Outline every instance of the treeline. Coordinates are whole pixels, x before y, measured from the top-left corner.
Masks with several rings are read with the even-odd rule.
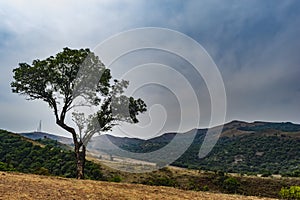
[[[152,139],[144,140],[128,138],[121,138],[110,136],[109,140],[120,148],[132,152],[139,153],[138,159],[156,163],[158,166],[166,160],[166,154],[162,154],[155,157],[149,157],[146,153],[152,152],[162,148],[167,145],[172,141],[173,145],[168,147],[170,153],[178,151],[178,147],[185,146],[189,146],[182,156],[170,165],[186,168],[210,171],[222,171],[226,173],[236,173],[252,175],[261,174],[266,177],[275,174],[281,175],[287,177],[300,177],[300,125],[288,122],[282,123],[260,122],[249,123],[234,121],[225,125],[222,130],[224,134],[220,137],[217,143],[209,154],[205,158],[201,159],[198,157],[200,148],[202,146],[207,130],[205,129],[198,129],[194,138],[193,131],[184,133],[167,133]],[[120,151],[113,149],[105,149],[100,146],[98,150],[105,151],[110,154],[122,156],[128,156]],[[177,140],[172,140],[176,136]],[[190,146],[191,139],[193,141]]]
[[[39,143],[28,140],[19,135],[10,133],[4,130],[0,130],[0,171],[16,171],[25,173],[29,173],[45,175],[51,175],[74,178],[76,177],[76,172],[74,155],[71,150],[63,149],[60,143],[49,139],[38,141],[44,145],[39,145]],[[86,174],[87,179],[102,180],[103,176],[101,172],[100,166],[90,161],[86,161],[85,175]]]
[[[157,171],[147,173],[135,174],[117,171],[105,167],[101,168],[99,165],[86,160],[87,163],[85,171],[86,177],[90,179],[111,181],[116,182],[122,182],[151,185],[160,185],[174,187],[187,190],[235,193],[254,196],[257,195],[261,196],[278,198],[280,189],[284,188],[280,194],[284,198],[289,196],[290,192],[287,188],[295,185],[299,185],[299,179],[284,179],[271,178],[263,179],[258,177],[238,176],[233,176],[221,171],[211,172],[204,172],[201,170],[194,171],[176,170],[169,168],[163,168]],[[16,171],[26,173],[31,173],[45,175],[51,175],[75,178],[76,174],[74,155],[68,146],[63,145],[58,142],[48,139],[39,140],[35,141],[29,140],[19,135],[10,133],[6,131],[0,130],[0,171]],[[202,136],[195,139],[203,139]]]
[[[244,128],[252,132],[238,136],[220,137],[217,143],[209,154],[201,160],[198,156],[200,148],[204,140],[205,135],[205,131],[199,130],[192,143],[184,154],[171,165],[185,168],[212,171],[222,171],[228,173],[236,173],[252,175],[261,174],[264,176],[269,176],[273,174],[277,174],[288,177],[300,177],[300,139],[292,135],[298,134],[298,126],[288,123],[267,123],[267,124]],[[169,143],[176,134],[168,134],[153,139],[142,141],[132,141],[129,143],[123,143],[119,141],[115,142],[119,147],[125,150],[138,153],[144,153],[154,151],[163,147]],[[189,134],[182,134],[180,142],[185,142]],[[281,130],[288,130],[293,132],[281,132]],[[154,158],[158,161],[165,158]],[[145,157],[145,161],[153,161]],[[278,128],[277,133],[273,128]],[[175,147],[181,145],[179,142]],[[174,151],[178,150],[174,147]]]
[[[218,142],[208,156],[202,159],[197,158],[201,142],[196,140],[190,147],[178,160],[173,163],[173,165],[188,168],[215,171],[222,171],[232,173],[237,173],[253,175],[258,174],[263,174],[263,176],[268,176],[272,174],[279,174],[285,176],[300,177],[300,139],[283,136],[267,136],[255,133],[254,134],[232,137],[221,137]]]

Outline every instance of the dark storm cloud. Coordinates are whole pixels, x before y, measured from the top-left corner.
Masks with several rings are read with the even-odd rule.
[[[92,1],[87,2],[75,1],[14,1],[0,2],[0,102],[1,112],[0,128],[4,128],[17,131],[32,129],[42,118],[48,131],[61,132],[54,124],[52,114],[45,104],[41,103],[27,102],[20,97],[11,93],[9,84],[12,79],[12,69],[16,67],[19,62],[30,62],[34,59],[47,57],[54,54],[67,45],[74,48],[85,47],[94,48],[97,44],[113,34],[133,28],[148,26],[155,26],[173,29],[188,35],[200,43],[209,53],[219,68],[224,80],[228,99],[227,120],[236,119],[244,120],[291,121],[299,123],[300,97],[300,53],[300,1],[294,0],[283,1],[279,0],[252,1],[240,0],[225,1],[221,0],[167,1],[108,1]],[[140,63],[156,59],[176,68],[188,77],[196,91],[202,105],[204,115],[209,115],[210,102],[207,94],[207,90],[201,79],[193,77],[193,72],[188,70],[187,63],[177,58],[167,57],[158,58],[153,55],[138,58]],[[207,120],[203,119],[201,126],[207,125]],[[32,110],[40,111],[35,114]]]

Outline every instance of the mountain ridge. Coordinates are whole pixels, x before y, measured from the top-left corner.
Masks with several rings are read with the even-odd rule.
[[[126,151],[137,153],[137,159],[156,163],[159,165],[160,161],[164,164],[165,155],[159,158],[146,157],[146,153],[153,152],[164,147],[169,144],[174,137],[178,136],[179,139],[169,151],[173,152],[177,151],[177,148],[190,142],[189,147],[186,152],[171,165],[187,168],[201,169],[213,171],[218,170],[229,172],[244,173],[278,174],[296,176],[300,173],[300,157],[298,152],[300,152],[300,125],[289,122],[252,122],[250,123],[236,120],[223,125],[221,134],[216,144],[212,150],[205,158],[201,159],[197,156],[205,138],[207,129],[198,129],[195,135],[187,133],[169,133],[153,138],[146,140],[135,140],[127,138],[125,143],[121,138],[111,136],[105,142],[101,141],[102,136],[92,140],[89,147],[97,151],[119,156],[127,156]],[[108,143],[114,143],[110,147]],[[211,129],[220,128],[221,127],[215,127]]]
[[[48,138],[49,139],[55,140],[64,144],[72,144],[72,138],[64,137],[65,136],[61,136],[54,134],[45,132],[41,132],[36,131],[32,132],[29,132],[19,133],[20,135],[33,140],[42,139]]]
[[[290,122],[275,122],[257,121],[249,122],[238,120],[233,120],[231,121],[226,123],[222,125],[218,125],[210,128],[194,128],[188,131],[184,132],[167,132],[157,136],[150,138],[147,139],[135,137],[121,136],[117,136],[109,134],[104,134],[97,136],[92,137],[95,138],[105,136],[112,138],[117,138],[125,140],[134,139],[146,141],[155,139],[165,135],[187,134],[195,130],[197,131],[202,130],[200,131],[205,131],[209,129],[214,129],[219,127],[223,127],[222,129],[222,133],[225,132],[227,128],[234,128],[238,126],[239,127],[252,127],[252,126],[268,124],[271,125],[288,125],[297,127],[297,131],[291,131],[294,132],[300,132],[300,124],[298,124]],[[65,144],[71,144],[73,139],[65,136],[61,136],[54,133],[31,131],[33,132],[24,132],[18,133],[25,137],[35,140],[36,139],[50,138],[51,139],[56,140]],[[224,136],[223,133],[220,137]]]
[[[225,124],[222,128],[222,131],[217,140],[215,145],[208,155],[201,160],[198,156],[199,152],[202,145],[208,129],[196,129],[195,135],[192,131],[184,133],[166,133],[156,137],[146,140],[137,138],[119,137],[106,134],[98,136],[92,138],[87,147],[88,150],[93,152],[96,156],[106,154],[113,156],[130,158],[155,163],[159,166],[163,166],[170,163],[164,162],[173,152],[177,152],[179,147],[188,146],[187,150],[171,164],[177,166],[187,168],[202,169],[212,171],[222,171],[238,173],[273,174],[281,174],[285,176],[300,176],[300,156],[298,152],[300,152],[300,125],[289,122],[263,122],[259,121],[253,122],[245,122],[235,120]],[[161,149],[166,146],[168,150],[165,155],[161,155],[157,157],[150,156],[152,152]],[[212,128],[213,129],[221,128],[220,126]],[[169,145],[172,140],[173,145]]]

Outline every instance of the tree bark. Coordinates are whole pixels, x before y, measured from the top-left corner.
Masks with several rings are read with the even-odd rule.
[[[86,152],[86,148],[83,144],[79,144],[79,143],[75,145],[76,164],[76,166],[77,174],[76,172],[77,179],[84,179],[84,175],[85,161]]]
[[[58,125],[72,134],[74,145],[75,146],[74,149],[76,161],[76,175],[77,179],[84,179],[85,158],[86,154],[86,148],[83,142],[82,141],[78,141],[76,133],[74,129],[74,128],[68,126],[61,120],[57,119],[57,122],[56,122]],[[56,111],[55,113],[57,113]]]

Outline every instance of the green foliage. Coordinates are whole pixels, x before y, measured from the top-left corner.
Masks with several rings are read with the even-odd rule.
[[[279,123],[268,123],[260,122],[263,124],[252,126],[247,126],[238,128],[239,130],[248,131],[264,131],[270,129],[277,130],[285,132],[295,132],[300,131],[300,125],[293,124],[289,122]]]
[[[257,176],[257,173],[253,172],[247,172],[246,175],[249,176]]]
[[[14,75],[14,80],[11,84],[13,92],[25,95],[32,99],[41,99],[49,103],[50,107],[53,107],[55,102],[55,93],[57,92],[61,94],[65,97],[68,97],[72,95],[72,86],[74,87],[78,73],[82,64],[89,54],[91,53],[89,49],[71,50],[73,49],[65,48],[64,47],[63,52],[58,53],[56,56],[51,56],[44,60],[34,60],[31,65],[24,63],[20,63],[19,68],[13,69]],[[94,61],[98,61],[95,58]]]
[[[288,188],[282,188],[279,193],[280,197],[283,199],[300,199],[300,186],[292,186]]]
[[[31,65],[26,63],[20,63],[18,68],[13,70],[14,76],[14,80],[11,84],[12,92],[26,96],[28,100],[42,100],[47,103],[54,113],[56,123],[62,128],[67,131],[72,135],[74,143],[77,162],[77,178],[84,178],[84,174],[82,170],[84,168],[85,150],[88,143],[94,134],[111,130],[116,125],[120,122],[138,123],[137,115],[146,111],[146,105],[143,100],[125,96],[124,91],[128,86],[129,82],[124,80],[119,81],[117,80],[111,81],[112,77],[110,72],[95,54],[88,49],[74,49],[64,48],[63,51],[58,53],[43,60],[34,60]],[[76,106],[98,106],[96,112],[87,116],[73,109],[73,120],[78,128],[78,132],[75,131],[74,127],[69,125],[65,120],[68,112]],[[79,98],[81,103],[74,104],[75,100]]]
[[[228,177],[228,178],[224,180],[223,184],[223,188],[227,191],[231,193],[237,193],[238,190],[240,185],[239,181],[236,178],[232,177]]]
[[[293,173],[293,177],[300,177],[300,170],[296,170],[291,173]]]
[[[261,176],[262,177],[270,177],[272,174],[269,172],[263,172]]]
[[[274,174],[281,174],[285,176],[291,176],[298,177],[299,175],[296,169],[300,166],[300,140],[293,138],[274,136],[267,136],[259,134],[250,134],[234,137],[221,137],[210,153],[204,159],[199,159],[198,156],[199,149],[203,141],[204,136],[200,135],[197,135],[193,143],[181,157],[172,164],[173,165],[181,167],[195,166],[195,169],[201,167],[202,170],[216,171],[221,170],[227,172],[253,174],[257,174],[262,173],[267,176]],[[262,152],[261,154],[257,154],[257,152]]]
[[[206,185],[202,187],[202,191],[209,191],[209,187]]]
[[[1,162],[0,163],[0,171],[15,171],[15,169],[10,167],[8,164]]]
[[[204,139],[206,131],[204,130],[198,130],[193,142],[182,156],[174,162],[171,165],[192,169],[198,169],[210,171],[223,171],[229,173],[236,173],[253,175],[260,174],[268,175],[276,174],[280,174],[284,176],[288,176],[299,177],[300,157],[300,140],[295,137],[282,137],[281,134],[275,135],[272,131],[267,134],[263,134],[263,132],[255,132],[233,137],[221,137],[210,153],[205,157],[201,159],[198,158],[199,151]],[[115,142],[119,147],[128,151],[139,153],[151,152],[164,147],[166,145],[174,138],[175,134],[168,133],[158,137],[147,140],[130,140]],[[186,141],[187,134],[177,136],[182,138],[182,142]],[[298,125],[292,124],[290,128],[296,129]],[[163,161],[163,158],[156,158],[156,161],[162,159]],[[176,144],[175,147],[174,151],[176,151]],[[146,160],[151,162],[151,160],[144,159]]]
[[[34,171],[35,174],[42,175],[50,175],[49,170],[43,167],[41,167]]]
[[[55,141],[49,142],[49,140],[46,141],[47,145],[43,148],[39,146],[33,144],[26,139],[19,135],[10,133],[4,130],[0,130],[0,171],[17,171],[25,173],[31,173],[43,175],[53,175],[74,178],[76,177],[75,159],[75,155],[70,151],[59,148],[54,146]],[[87,160],[85,169],[86,177],[90,179],[101,180],[103,177],[99,166]]]
[[[40,99],[47,103],[53,109],[57,124],[70,133],[77,139],[85,143],[90,139],[92,135],[101,131],[109,131],[119,121],[134,123],[138,123],[137,115],[146,111],[146,105],[143,100],[125,96],[124,92],[130,82],[123,80],[117,80],[111,81],[112,77],[110,72],[95,54],[88,49],[70,49],[66,47],[60,52],[43,60],[34,60],[31,65],[26,63],[20,63],[18,68],[13,70],[14,76],[14,80],[11,84],[12,92],[24,95],[30,100]],[[94,115],[86,116],[81,113],[74,112],[73,118],[79,129],[80,135],[84,128],[86,130],[82,133],[86,134],[78,139],[73,129],[65,124],[65,117],[72,107],[72,104],[76,98],[84,98],[84,106],[98,106],[98,111]]]
[[[173,173],[172,172],[168,167],[164,167],[160,169],[159,170],[159,171],[164,173],[170,176],[172,176]]]
[[[287,177],[300,177],[300,170],[296,170],[292,171],[293,170],[287,172],[283,173],[282,172],[282,176]]]
[[[115,182],[121,182],[122,180],[121,176],[117,175],[115,175],[108,181]]]
[[[43,138],[45,139],[36,139],[35,141],[39,142],[38,143],[53,147],[60,148],[66,150],[71,150],[71,147],[65,144],[63,144],[59,142],[56,140],[51,139],[47,138]]]

